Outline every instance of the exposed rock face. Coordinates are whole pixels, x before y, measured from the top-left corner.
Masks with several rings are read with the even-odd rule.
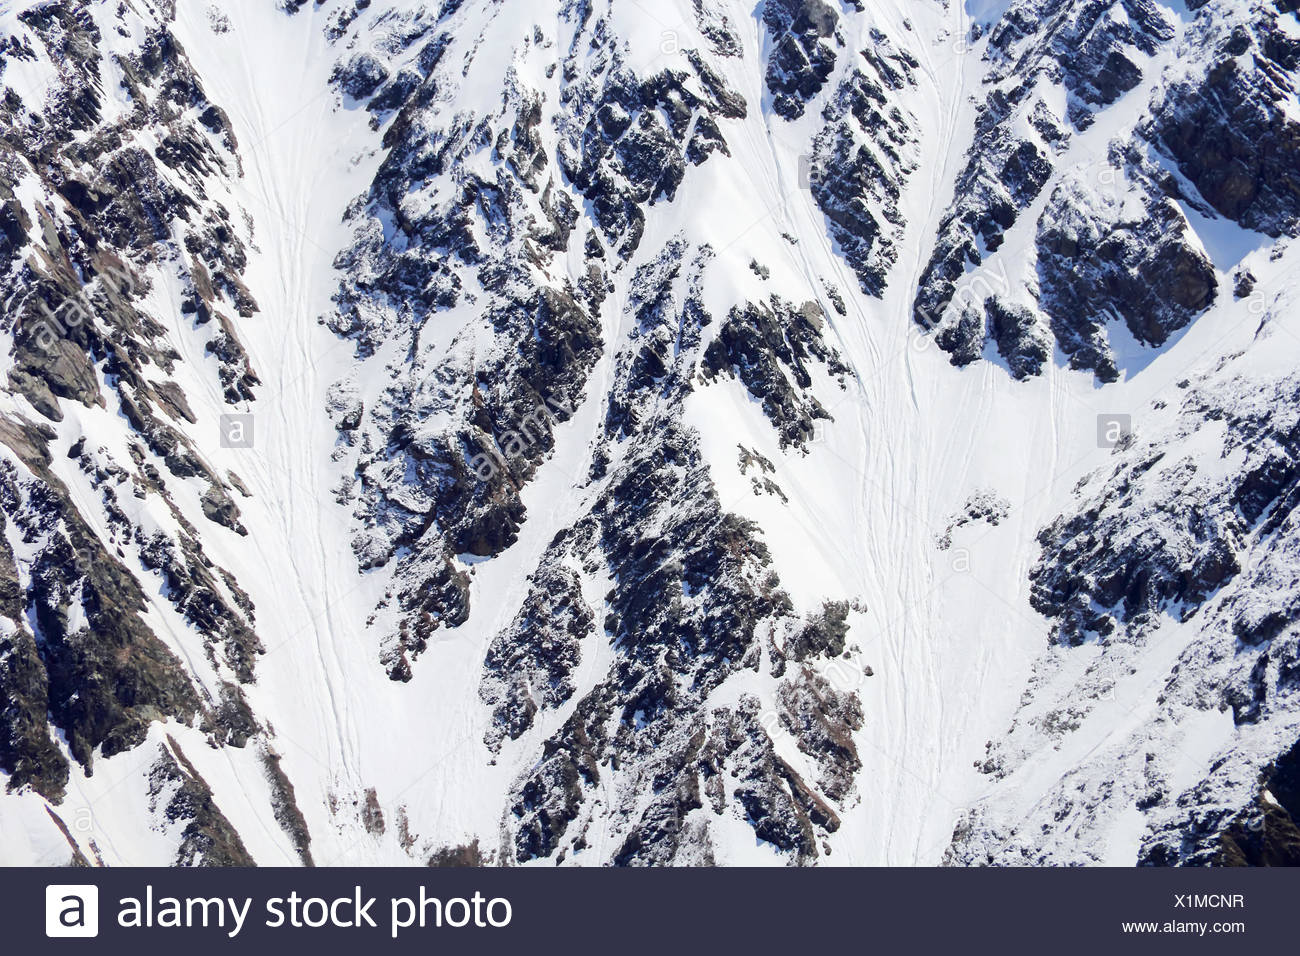
[[[744,699],[738,708],[710,708],[709,697],[735,671],[759,669],[765,629],[792,627],[790,602],[768,569],[769,556],[753,525],[723,511],[711,481],[699,462],[695,437],[675,422],[674,408],[691,393],[697,369],[728,335],[724,326],[706,349],[703,337],[713,322],[697,296],[713,251],[688,249],[676,240],[637,273],[631,294],[638,328],[616,363],[618,376],[593,474],[600,487],[588,516],[549,548],[542,565],[589,562],[603,554],[612,588],[605,596],[604,636],[615,660],[543,746],[541,762],[520,780],[509,826],[516,860],[589,850],[600,833],[623,833],[614,861],[623,864],[701,863],[711,859],[710,819],[735,804],[751,822],[757,836],[801,863],[818,857],[817,834],[834,831],[839,821],[826,799],[775,754],[756,699]],[[832,800],[847,797],[857,755],[847,737],[861,722],[856,703],[810,685],[817,677],[801,672],[799,688],[790,690],[785,719],[798,722],[809,753],[827,762]],[[756,393],[770,400],[789,393],[784,372],[773,363],[776,382],[755,380]],[[827,355],[815,326],[793,320],[804,348]],[[646,807],[643,796],[651,780],[656,797]],[[671,341],[680,347],[670,356],[664,346]],[[638,529],[658,527],[651,539]],[[561,606],[561,620],[574,613]]]
[[[162,826],[180,829],[180,846],[173,866],[252,866],[253,862],[238,833],[214,802],[209,786],[186,757],[174,739],[168,738],[167,745],[158,747],[158,758],[149,771],[149,807],[157,816]]]
[[[1006,303],[994,295],[985,301],[988,336],[996,346],[998,353],[1007,364],[1012,376],[1018,380],[1023,380],[1040,374],[1050,355],[1050,342],[1040,329],[1033,310],[1013,303]]]
[[[503,735],[513,740],[532,727],[535,714],[542,707],[555,708],[567,701],[575,691],[574,672],[579,664],[581,643],[592,633],[594,617],[581,592],[580,576],[560,566],[543,568],[534,580],[528,597],[511,628],[498,634],[487,654],[481,695],[493,708],[494,723],[486,742],[498,749]]]
[[[1130,691],[1131,682],[1180,623],[1186,634],[1162,668],[1164,684],[1155,702],[1158,719],[1110,743],[1049,791],[1038,810],[1022,821],[990,817],[981,808],[956,831],[951,862],[1050,862],[1072,852],[1099,860],[1105,851],[1102,825],[1066,824],[1080,810],[1099,822],[1110,807],[1130,802],[1146,820],[1139,858],[1148,865],[1236,865],[1295,860],[1294,748],[1300,732],[1294,709],[1300,673],[1300,635],[1292,573],[1280,570],[1295,560],[1296,482],[1300,475],[1300,434],[1296,431],[1298,387],[1294,373],[1272,382],[1249,377],[1230,362],[1196,386],[1188,384],[1176,416],[1164,432],[1120,446],[1113,471],[1093,476],[1078,490],[1079,507],[1040,532],[1043,554],[1031,573],[1031,602],[1052,621],[1057,650],[1044,657],[1008,738],[992,744],[981,769],[997,779],[1015,773],[1038,739],[1062,745]],[[1221,751],[1206,777],[1189,782],[1177,767],[1191,749],[1207,746],[1186,729],[1198,720]],[[1059,672],[1079,654],[1091,663]],[[1099,767],[1114,784],[1097,786]],[[1208,426],[1214,454],[1203,453]],[[1044,843],[1040,826],[1054,838]]]
[[[311,838],[307,823],[298,805],[294,786],[280,766],[280,756],[267,748],[262,755],[267,779],[272,790],[274,819],[290,837],[302,863],[307,866],[315,866],[310,848]]]
[[[808,101],[819,93],[835,66],[838,47],[844,42],[835,35],[839,17],[835,9],[823,0],[764,0],[762,17],[771,45],[765,81],[773,97],[772,108],[778,115],[792,120],[803,114]]]
[[[889,272],[897,260],[897,244],[903,224],[898,204],[902,188],[917,165],[915,121],[893,102],[898,92],[915,85],[918,62],[911,54],[894,46],[883,34],[875,34],[872,47],[862,51],[822,113],[826,126],[814,141],[809,171],[814,198],[827,218],[830,232],[855,272],[864,292],[878,297],[884,290]]]
[[[9,789],[30,786],[49,800],[59,801],[68,778],[67,762],[54,743],[47,726],[49,709],[49,676],[34,637],[24,624],[23,591],[10,546],[0,538],[0,610],[6,623],[6,634],[0,646],[0,689],[4,694],[3,723],[0,727],[0,765],[9,775]],[[0,534],[7,529],[7,523],[0,515]]]
[[[1118,627],[1149,621],[1158,613],[1173,608],[1188,615],[1242,572],[1246,542],[1277,529],[1288,520],[1294,482],[1299,478],[1300,434],[1295,428],[1296,382],[1283,381],[1267,397],[1250,394],[1246,381],[1229,381],[1224,392],[1191,389],[1182,401],[1182,438],[1187,438],[1208,419],[1224,427],[1223,454],[1244,454],[1244,460],[1224,480],[1200,477],[1204,469],[1194,456],[1174,457],[1163,445],[1133,446],[1096,498],[1089,500],[1079,512],[1041,531],[1044,555],[1032,573],[1034,605],[1058,621],[1057,638],[1070,644],[1083,640],[1089,632],[1111,633]],[[1244,620],[1236,627],[1241,638],[1255,645],[1276,635],[1269,625],[1261,631]],[[1140,489],[1148,503],[1139,504],[1134,492]]]
[[[12,671],[19,708],[9,732],[26,745],[15,748],[13,767],[54,765],[41,772],[67,778],[49,751],[48,738],[35,733],[31,723],[42,697],[53,724],[65,733],[72,756],[89,768],[96,749],[106,757],[141,744],[150,721],[169,715],[189,720],[199,708],[197,697],[179,662],[144,625],[139,616],[146,604],[138,585],[119,563],[109,557],[67,498],[66,489],[46,470],[24,475],[16,463],[6,460],[0,467],[0,499],[16,533],[34,553],[23,592],[30,613],[14,614],[11,621],[30,621],[39,637],[39,660],[25,627],[17,631]]]
[[[737,376],[755,398],[762,401],[764,413],[779,430],[783,444],[801,445],[814,435],[814,420],[830,418],[818,399],[807,395],[812,386],[811,363],[820,362],[833,374],[844,375],[849,371],[824,344],[821,333],[825,322],[824,314],[814,301],[796,308],[774,296],[771,305],[752,305],[732,311],[705,353],[703,364],[706,376],[711,378],[725,371]]]
[[[400,551],[395,633],[386,640],[384,661],[394,679],[409,679],[411,663],[439,627],[464,623],[468,614],[468,579],[456,566],[456,555],[492,556],[513,544],[526,513],[518,493],[552,449],[554,427],[568,419],[584,398],[587,377],[604,344],[596,317],[607,292],[607,247],[620,258],[629,258],[640,244],[645,206],[671,200],[690,167],[727,148],[715,120],[745,116],[746,104],[696,52],[688,51],[689,72],[669,69],[641,78],[624,65],[618,47],[600,42],[605,22],[574,19],[576,32],[558,79],[563,112],[555,130],[541,127],[541,95],[511,75],[500,124],[439,115],[435,96],[457,77],[440,61],[449,40],[441,34],[404,53],[421,77],[406,94],[383,138],[390,151],[367,195],[354,206],[358,242],[337,260],[346,278],[331,327],[357,340],[359,356],[368,357],[402,327],[414,360],[382,394],[367,399],[368,416],[348,429],[346,445],[355,446],[360,495],[354,509],[363,526],[354,545],[363,568],[382,567]],[[432,349],[420,332],[443,311],[461,324],[449,356]],[[550,283],[541,273],[567,257],[573,245],[588,263],[582,284]],[[426,207],[418,197],[438,175],[448,178],[456,198]],[[471,171],[468,156],[490,146],[495,163],[490,177]],[[527,42],[522,56],[551,57],[555,43],[538,35]],[[574,231],[584,202],[592,219],[580,248]],[[456,423],[433,433],[419,422],[443,416]],[[381,223],[395,221],[405,240],[396,248]],[[583,55],[583,36],[600,52],[595,60]],[[491,347],[478,351],[479,329],[490,334]],[[375,92],[371,105],[384,99],[397,79]]]
[[[1200,832],[1201,839],[1193,852],[1186,856],[1186,863],[1225,866],[1300,866],[1300,810],[1300,789],[1300,741],[1260,773],[1260,793],[1255,802],[1238,815],[1225,830],[1222,826],[1222,816],[1209,820],[1219,826],[1203,827]],[[1149,849],[1144,863],[1162,865],[1178,859],[1165,845],[1157,844]],[[1185,842],[1177,848],[1182,853]]]
[[[1057,341],[1073,368],[1092,369],[1101,381],[1114,381],[1118,375],[1106,325],[1117,315],[1135,339],[1146,346],[1160,346],[1214,301],[1218,285],[1214,269],[1206,254],[1189,243],[1183,215],[1171,201],[1148,197],[1137,216],[1129,218],[1123,205],[1132,199],[1128,195],[1091,209],[1087,195],[1071,194],[1075,184],[1065,183],[1052,194],[1040,220],[1037,243],[1041,303]]]
[[[1180,37],[1169,13],[1152,2],[1046,2],[1015,4],[984,38],[989,101],[977,115],[975,140],[914,302],[915,319],[960,366],[977,361],[990,341],[1018,379],[1038,374],[1046,358],[1040,326],[1046,326],[1073,368],[1092,370],[1104,382],[1120,377],[1108,325],[1118,316],[1138,343],[1158,348],[1215,300],[1218,284],[1206,253],[1188,238],[1184,213],[1172,199],[1181,189],[1163,169],[1161,155],[1172,153],[1183,175],[1196,182],[1197,172],[1184,161],[1191,150],[1171,147],[1173,127],[1204,129],[1209,116],[1193,119],[1199,108],[1170,93],[1128,139],[1108,143],[1089,133],[1096,118],[1158,79],[1143,66],[1172,43],[1179,58],[1201,64],[1218,55],[1204,28],[1191,27]],[[997,255],[1007,235],[1030,210],[1036,212],[1035,274],[1018,287]],[[1063,112],[1043,89],[1058,86],[1067,106]],[[1093,161],[1079,165],[1080,142],[1091,142]]]
[[[861,707],[855,695],[836,690],[829,681],[805,665],[800,669],[796,678],[781,685],[779,701],[781,723],[795,739],[800,750],[814,760],[821,773],[815,784],[827,798],[839,802],[850,794],[856,774],[862,766],[852,734],[864,725]]]
[[[92,4],[59,1],[18,11],[0,61],[0,86],[24,71],[50,71],[44,97],[22,97],[9,85],[0,98],[0,292],[11,349],[7,377],[16,404],[6,404],[0,472],[8,542],[0,551],[0,573],[7,582],[5,650],[0,671],[9,701],[0,724],[0,762],[12,789],[29,786],[55,802],[63,796],[72,758],[78,774],[91,775],[96,761],[142,745],[153,722],[168,719],[202,728],[213,740],[239,747],[263,731],[243,697],[262,646],[253,628],[253,606],[234,576],[205,554],[203,535],[179,503],[197,497],[193,519],[247,535],[229,483],[208,464],[189,431],[199,423],[182,384],[213,378],[229,405],[251,401],[258,384],[232,315],[247,321],[258,309],[241,276],[248,262],[245,235],[223,195],[242,168],[236,138],[225,112],[211,100],[167,21],[146,10],[119,11]],[[198,678],[158,633],[157,605],[170,607],[196,635],[211,671]],[[227,822],[224,833],[186,835],[183,862],[249,862]],[[156,317],[160,293],[191,324],[203,355],[188,379],[169,331]],[[123,438],[70,431],[68,408],[107,411],[123,424]],[[56,445],[66,450],[77,488],[57,476],[52,457]],[[170,819],[211,798],[195,792],[165,811]],[[162,760],[160,788],[189,774]],[[50,737],[58,729],[67,752]],[[221,815],[212,805],[198,816]]]
[[[936,341],[962,366],[982,356],[989,328],[978,315],[1001,289],[990,288],[989,263],[1023,213],[1040,205],[1036,241],[1037,279],[1026,283],[1020,310],[1033,301],[1072,367],[1093,370],[1103,382],[1119,377],[1107,323],[1119,317],[1139,344],[1159,347],[1213,303],[1219,291],[1212,264],[1203,249],[1187,238],[1186,207],[1275,237],[1296,234],[1296,122],[1283,105],[1294,93],[1295,41],[1282,23],[1290,11],[1217,4],[1200,5],[1193,21],[1180,33],[1165,10],[1151,2],[1015,4],[988,34],[986,86],[995,93],[976,119],[976,140],[915,300],[915,318],[924,329],[941,328]],[[1100,115],[1144,84],[1153,89],[1150,106],[1132,135],[1093,147],[1095,160],[1084,165],[1058,166]],[[1174,59],[1186,67],[1170,82],[1161,85],[1144,62],[1172,44]],[[1019,360],[1001,325],[994,340],[1018,379],[1033,374],[1042,362]],[[1058,84],[1068,96],[1063,115],[1042,96],[1041,83]]]
[[[1194,191],[1189,198],[1200,198],[1221,216],[1269,236],[1296,235],[1300,220],[1300,125],[1285,104],[1295,96],[1294,72],[1300,63],[1300,42],[1294,34],[1294,10],[1284,3],[1251,5],[1230,18],[1199,16],[1189,29],[1185,47],[1204,52],[1186,76],[1169,85],[1153,108],[1146,134],[1172,158]]]
[[[621,68],[616,54],[612,60],[610,73],[600,82],[590,72],[561,92],[571,125],[561,143],[559,158],[566,176],[591,204],[594,217],[606,240],[626,259],[639,243],[644,221],[643,206],[672,200],[690,164],[699,165],[714,150],[727,151],[715,118],[744,118],[748,106],[697,53],[688,57],[694,74],[670,70],[642,80]],[[690,90],[693,85],[704,91],[703,98]]]

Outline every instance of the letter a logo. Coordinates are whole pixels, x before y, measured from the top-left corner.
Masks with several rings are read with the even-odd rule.
[[[46,890],[46,936],[56,938],[91,938],[98,936],[98,888],[94,885],[47,885]]]

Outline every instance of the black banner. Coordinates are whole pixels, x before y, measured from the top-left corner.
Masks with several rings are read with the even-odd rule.
[[[1012,953],[1221,952],[1245,945],[1294,949],[1300,882],[1296,871],[1274,870],[596,870],[538,868],[498,870],[332,869],[328,870],[0,869],[3,951],[142,953],[174,946],[182,954],[297,952],[374,952],[518,953],[525,946],[547,953],[675,954],[680,953],[939,951],[939,946]]]

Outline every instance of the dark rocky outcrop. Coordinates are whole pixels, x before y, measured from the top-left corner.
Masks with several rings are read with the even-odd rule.
[[[838,46],[843,44],[836,34],[840,15],[832,5],[821,0],[763,0],[762,19],[771,47],[764,81],[772,95],[772,110],[786,119],[795,119],[802,115],[808,102],[820,92],[835,66]]]
[[[1245,227],[1275,237],[1296,235],[1300,227],[1300,125],[1288,107],[1296,92],[1294,73],[1300,63],[1300,42],[1283,22],[1288,13],[1259,4],[1241,8],[1236,22],[1201,15],[1193,25],[1186,43],[1208,53],[1204,66],[1164,89],[1144,132],[1172,159],[1197,193],[1216,213]]]
[[[1148,0],[1039,0],[1012,6],[985,35],[975,34],[971,43],[986,39],[986,102],[976,114],[974,140],[914,299],[913,318],[960,367],[982,356],[989,334],[1017,379],[1038,374],[1049,346],[1029,331],[1037,324],[1021,311],[1029,306],[1010,285],[1005,264],[990,266],[1009,231],[1057,177],[1056,158],[1095,117],[1142,81],[1141,64],[1177,34],[1165,10]],[[1215,288],[1212,267],[1192,244],[1181,240],[1185,228],[1160,187],[1148,184],[1139,200],[1149,211],[1132,224],[1120,221],[1106,183],[1123,182],[1123,175],[1112,169],[1103,178],[1058,181],[1038,223],[1039,308],[1050,317],[1051,330],[1074,367],[1090,369],[1107,382],[1118,375],[1098,316],[1123,314],[1140,342],[1157,346],[1212,301]],[[1043,95],[1041,83],[1061,86],[1066,105],[1063,116]],[[1164,276],[1164,287],[1155,293],[1132,278],[1135,267],[1148,276]],[[1152,218],[1151,235],[1130,235]],[[990,305],[995,294],[1005,301]]]
[[[769,302],[733,309],[706,350],[701,366],[707,381],[723,373],[734,374],[762,404],[764,412],[778,431],[783,445],[803,445],[814,436],[814,420],[830,418],[829,413],[811,393],[811,367],[814,361],[822,363],[829,374],[843,377],[848,371],[834,350],[824,341],[825,315],[818,304],[810,301],[797,308],[774,295]]]
[[[107,757],[142,743],[150,721],[167,716],[190,720],[200,709],[198,697],[178,660],[145,625],[139,616],[145,607],[144,596],[134,578],[116,559],[108,554],[70,501],[59,479],[34,462],[37,474],[24,476],[17,464],[0,461],[0,501],[15,531],[36,546],[24,593],[46,680],[49,719],[64,732],[72,756],[89,770],[95,750]],[[20,755],[33,763],[49,753],[41,734],[32,735],[34,714],[17,711],[4,733],[12,740],[17,733],[26,744]],[[29,653],[13,659],[14,679],[25,674],[23,699],[38,701],[42,680]],[[53,760],[47,772],[60,777],[59,761]]]
[[[180,829],[180,841],[173,866],[251,866],[255,865],[236,830],[215,803],[210,787],[190,762],[174,739],[168,735],[166,745],[159,745],[157,758],[148,774],[150,807],[164,825]]]
[[[688,168],[728,149],[719,121],[745,115],[745,103],[694,50],[682,56],[688,67],[639,76],[622,64],[622,51],[602,39],[606,26],[575,9],[568,13],[596,51],[594,62],[575,47],[565,61],[557,133],[542,124],[542,96],[510,76],[500,122],[438,116],[437,92],[460,77],[440,64],[447,39],[433,38],[418,58],[420,77],[397,101],[391,80],[373,94],[397,114],[383,136],[388,153],[366,196],[353,207],[358,241],[337,260],[347,276],[328,322],[335,332],[355,339],[361,360],[395,335],[409,335],[414,365],[379,396],[356,396],[367,412],[364,420],[340,419],[361,480],[354,509],[361,525],[355,547],[362,568],[382,567],[400,554],[391,602],[399,611],[398,631],[385,637],[382,657],[392,678],[404,680],[436,629],[462,624],[468,615],[468,579],[456,556],[490,557],[513,545],[525,515],[519,491],[552,452],[558,426],[568,420],[584,397],[585,381],[603,346],[596,314],[607,291],[606,246],[623,259],[639,244],[645,206],[672,199]],[[479,316],[495,344],[486,354],[467,348],[454,356],[424,354],[420,330],[434,315],[453,309],[467,297],[466,288],[482,289]],[[596,228],[586,233],[587,276],[578,287],[564,281],[538,287],[535,270],[567,254],[583,210]],[[407,197],[439,175],[452,183],[450,199],[413,217]],[[491,174],[476,173],[460,160],[485,147],[494,158]],[[453,423],[435,435],[419,425],[436,412]],[[378,221],[394,222],[403,242],[392,243]],[[514,708],[510,728],[522,731],[523,711]],[[351,72],[338,77],[361,93]],[[467,344],[476,333],[464,327]]]
[[[777,755],[756,700],[746,697],[738,708],[708,708],[709,694],[737,670],[758,668],[765,622],[797,630],[789,600],[768,568],[770,559],[754,525],[722,510],[693,433],[681,427],[678,410],[707,354],[702,331],[713,323],[697,297],[701,278],[713,255],[707,248],[693,254],[675,239],[636,275],[630,301],[637,327],[615,361],[615,381],[593,473],[601,488],[585,517],[553,542],[541,562],[544,573],[565,562],[604,563],[611,581],[603,636],[615,653],[613,662],[576,704],[561,728],[542,742],[540,758],[517,783],[506,826],[510,838],[504,852],[517,861],[591,852],[623,865],[712,863],[711,816],[736,812],[752,826],[757,837],[794,862],[810,862],[820,854],[817,838],[840,825],[831,803]],[[788,713],[837,797],[846,794],[856,765],[850,737],[860,718],[854,698],[827,693],[815,678],[791,677],[810,682],[811,693],[790,690]],[[793,645],[805,658],[843,645],[846,612],[837,606],[801,625]],[[612,825],[621,836],[617,849],[590,845],[589,833]],[[798,326],[800,314],[784,306],[780,316]]]
[[[279,754],[267,747],[261,753],[266,776],[272,792],[272,807],[275,820],[290,838],[304,866],[315,866],[310,847],[311,839],[307,824],[298,805],[294,786],[281,767]]]
[[[25,623],[23,586],[18,576],[12,551],[3,536],[8,523],[0,512],[0,616],[7,624],[5,636],[0,637],[0,691],[3,701],[0,711],[0,767],[9,775],[8,788],[13,791],[28,786],[55,803],[60,800],[69,775],[68,764],[49,733],[47,715],[50,709],[48,675],[37,644]]]
[[[1037,243],[1041,309],[1048,315],[1054,335],[1073,367],[1093,370],[1101,381],[1114,381],[1119,375],[1104,326],[1116,315],[1123,321],[1134,338],[1144,345],[1159,347],[1213,302],[1219,288],[1213,264],[1189,236],[1184,216],[1172,202],[1148,196],[1141,219],[1129,220],[1115,204],[1098,209],[1068,185],[1054,191],[1040,220]]]
[[[1033,606],[1057,620],[1056,634],[1067,643],[1082,640],[1088,632],[1109,633],[1118,626],[1147,623],[1162,610],[1187,614],[1242,571],[1244,542],[1262,527],[1275,531],[1291,520],[1300,473],[1300,433],[1293,410],[1300,397],[1295,381],[1284,381],[1264,396],[1242,394],[1240,381],[1229,392],[1192,391],[1183,401],[1182,429],[1189,435],[1209,418],[1226,424],[1225,452],[1239,448],[1246,458],[1221,484],[1198,480],[1198,464],[1192,457],[1170,458],[1163,448],[1153,445],[1132,447],[1095,496],[1082,503],[1078,513],[1058,519],[1039,534],[1044,554],[1031,573]],[[1244,616],[1237,628],[1241,638],[1261,643],[1276,633],[1267,623],[1246,625]],[[1135,513],[1137,488],[1155,494],[1157,503]]]
[[[591,206],[592,214],[606,239],[622,258],[629,258],[639,244],[644,224],[643,206],[672,200],[686,173],[687,163],[701,164],[713,150],[727,151],[717,118],[744,117],[747,104],[697,55],[687,57],[695,74],[668,69],[642,80],[619,66],[617,53],[612,56],[613,71],[599,81],[593,76],[565,87],[563,103],[573,116],[571,133],[560,140],[558,156],[562,171]],[[696,84],[707,93],[704,99],[691,90]]]
[[[988,334],[1015,379],[1022,380],[1039,375],[1050,356],[1050,346],[1042,333],[1034,311],[1028,308],[1004,301],[996,295],[986,300],[985,305]]]
[[[1241,814],[1230,827],[1220,833],[1218,853],[1210,858],[1215,866],[1300,866],[1300,741],[1267,766],[1260,776],[1260,794],[1254,804]]]
[[[847,73],[821,114],[827,124],[814,140],[808,171],[813,196],[826,217],[831,236],[858,277],[862,290],[870,295],[881,296],[897,256],[896,249],[903,223],[898,204],[903,186],[916,166],[915,119],[904,114],[895,103],[897,92],[915,84],[914,70],[920,65],[911,55],[892,46],[883,35],[876,37],[876,46],[861,53],[857,66]]]
[[[480,695],[493,710],[493,723],[485,740],[491,749],[498,749],[503,736],[516,739],[532,726],[535,713],[542,707],[555,708],[567,701],[575,691],[573,675],[579,663],[581,642],[593,631],[594,614],[582,596],[579,575],[564,567],[546,566],[532,578],[529,594],[512,624],[495,637],[486,655]]]

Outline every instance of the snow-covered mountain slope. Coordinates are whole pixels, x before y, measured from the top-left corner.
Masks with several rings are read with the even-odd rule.
[[[0,3],[0,324],[7,387],[0,393],[0,863],[701,864],[1270,863],[1300,860],[1296,487],[1300,474],[1297,275],[1300,26],[1293,1],[664,0],[89,2]]]

